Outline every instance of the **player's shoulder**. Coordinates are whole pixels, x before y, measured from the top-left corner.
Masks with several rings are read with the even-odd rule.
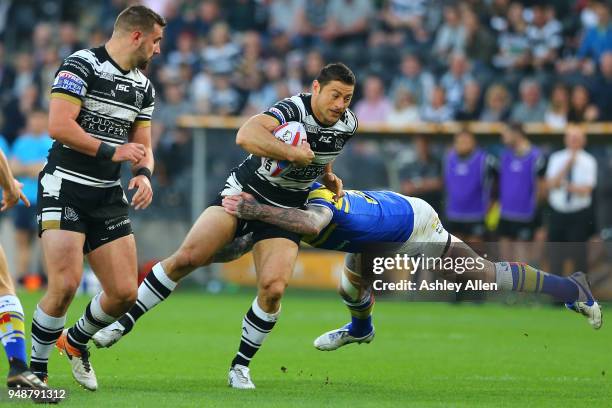
[[[67,57],[66,57],[65,61],[80,61],[88,64],[93,67],[100,65],[100,61],[95,48],[84,49],[78,50],[74,52]]]
[[[332,203],[334,202],[333,198],[335,194],[327,188],[321,183],[315,182],[312,186],[309,193],[308,197],[308,201],[320,200]]]
[[[306,116],[310,106],[310,94],[304,93],[301,93],[294,95],[284,99],[280,102],[288,103],[296,107],[300,112],[302,117]]]
[[[319,183],[315,183],[311,188],[307,200],[307,204],[312,205],[318,205],[326,207],[332,210],[332,212],[336,212],[333,210],[340,210],[347,207],[344,206],[346,202],[343,197],[335,201],[334,198],[335,194],[325,186]]]

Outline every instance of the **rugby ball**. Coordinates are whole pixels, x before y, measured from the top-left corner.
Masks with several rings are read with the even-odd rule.
[[[307,133],[302,123],[298,122],[288,122],[275,128],[273,132],[274,136],[285,143],[297,147],[302,143],[307,142]],[[290,162],[286,160],[278,160],[267,158],[262,158],[262,165],[260,169],[265,174],[272,177],[280,177],[290,171],[292,166]]]

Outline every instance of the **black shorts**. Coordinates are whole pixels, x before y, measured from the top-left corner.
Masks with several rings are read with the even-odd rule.
[[[506,237],[512,239],[524,241],[532,241],[537,226],[534,221],[514,221],[500,218],[497,229],[497,234],[501,237]]]
[[[483,221],[476,221],[472,222],[468,221],[456,221],[446,220],[444,224],[446,230],[452,234],[456,234],[466,236],[483,237],[486,231],[485,226]]]
[[[82,233],[86,236],[83,252],[88,253],[101,246],[122,237],[132,234],[131,222],[128,216],[129,205],[121,186],[103,188],[86,186],[63,179],[50,174],[41,172],[38,182],[38,199],[37,210],[38,232],[40,237],[45,230],[54,229],[66,230]]]
[[[285,230],[277,226],[260,221],[254,220],[248,220],[238,219],[238,223],[235,235],[236,238],[247,234],[251,232],[253,233],[253,243],[255,243],[266,239],[277,238],[285,238],[294,242],[295,242],[298,246],[301,240],[301,235],[296,233]],[[214,201],[209,206],[222,206],[222,202],[223,196],[218,195]],[[243,190],[253,195],[257,198],[257,194],[247,189]]]

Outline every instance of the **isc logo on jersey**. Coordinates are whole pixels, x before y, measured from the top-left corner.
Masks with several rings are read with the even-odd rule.
[[[307,134],[303,125],[299,122],[288,122],[274,129],[274,136],[285,143],[293,146],[297,146],[307,141]],[[279,177],[291,170],[291,163],[285,160],[283,161],[266,158],[262,158],[262,164],[259,170],[261,174],[272,177]]]

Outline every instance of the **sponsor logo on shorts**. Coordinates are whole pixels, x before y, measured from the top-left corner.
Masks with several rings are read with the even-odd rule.
[[[64,212],[65,219],[71,221],[75,222],[79,220],[78,214],[70,207],[65,207]]]
[[[112,231],[116,229],[131,223],[129,222],[131,222],[129,218],[124,218],[113,224],[107,224],[107,230]]]

